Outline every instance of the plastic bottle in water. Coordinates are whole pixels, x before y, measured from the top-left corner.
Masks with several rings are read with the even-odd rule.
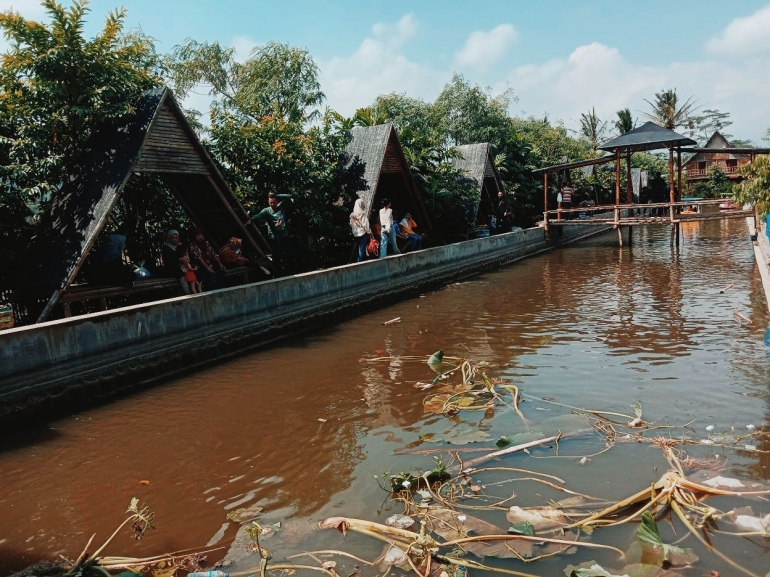
[[[194,572],[188,573],[188,577],[229,577],[229,574],[225,572],[217,570],[213,570],[211,571],[206,571]]]

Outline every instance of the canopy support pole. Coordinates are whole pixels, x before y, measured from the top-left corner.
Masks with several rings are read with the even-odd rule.
[[[615,194],[616,192],[615,204],[618,205],[620,204],[620,148],[616,149],[615,168]]]

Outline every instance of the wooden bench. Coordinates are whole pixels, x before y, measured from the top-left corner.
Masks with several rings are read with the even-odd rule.
[[[100,310],[107,310],[108,306],[107,299],[113,297],[135,295],[154,292],[159,292],[164,290],[175,292],[179,295],[183,294],[178,278],[156,277],[144,279],[137,279],[132,287],[114,286],[93,286],[86,284],[72,284],[59,299],[62,306],[64,317],[68,318],[72,316],[71,303],[84,302],[98,300]],[[225,270],[225,277],[229,280],[229,284],[235,285],[248,283],[250,274],[255,268],[248,266],[242,266]]]

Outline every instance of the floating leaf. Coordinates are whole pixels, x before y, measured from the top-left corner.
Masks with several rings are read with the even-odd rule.
[[[227,518],[232,521],[239,523],[246,523],[254,519],[263,511],[263,506],[253,505],[250,507],[244,508],[240,508],[227,514]]]
[[[646,560],[655,560],[660,567],[666,562],[675,566],[690,565],[698,560],[698,556],[690,549],[685,549],[664,543],[658,531],[657,525],[652,515],[649,511],[645,511],[642,516],[642,523],[637,530],[637,538],[642,544],[647,546],[647,554]],[[652,555],[652,559],[650,559],[650,552]]]
[[[443,350],[439,350],[430,356],[427,362],[429,364],[440,364],[443,360],[444,352]]]
[[[557,509],[550,507],[530,508],[526,509],[516,506],[511,506],[506,514],[506,518],[514,525],[525,523],[530,524],[538,531],[557,528],[567,524],[567,520],[563,512]]]
[[[512,444],[512,441],[510,437],[506,436],[500,436],[496,442],[496,446],[501,449],[506,447]]]
[[[530,523],[525,522],[521,523],[518,523],[509,527],[508,532],[512,534],[516,534],[530,536],[534,536],[534,526]]]
[[[498,535],[506,533],[494,525],[483,520],[442,507],[435,506],[428,509],[427,515],[433,524],[432,528],[435,533],[447,540],[454,540],[469,536]],[[520,556],[527,558],[533,556],[533,545],[532,541],[515,540],[511,541],[500,541],[464,543],[462,546],[464,550],[473,554],[480,558],[488,557],[513,558]]]

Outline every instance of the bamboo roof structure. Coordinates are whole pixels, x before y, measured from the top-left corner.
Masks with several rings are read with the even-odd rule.
[[[454,147],[460,155],[453,158],[452,163],[463,175],[462,179],[477,195],[473,209],[471,225],[475,222],[480,203],[484,200],[488,200],[494,202],[498,191],[504,191],[503,183],[496,166],[492,154],[490,143],[476,143]]]
[[[366,187],[358,192],[358,196],[364,200],[367,214],[371,215],[372,211],[379,208],[378,203],[382,198],[388,197],[395,201],[400,201],[408,205],[396,207],[403,213],[409,210],[424,229],[430,230],[430,220],[404,155],[396,130],[392,124],[370,126],[357,126],[351,129],[349,142],[346,148],[348,168],[355,163],[363,163],[363,179]],[[402,199],[397,198],[400,192],[404,195]]]
[[[199,140],[169,89],[164,87],[145,92],[135,106],[135,114],[119,123],[102,126],[90,137],[77,163],[77,169],[56,194],[48,214],[44,215],[40,231],[32,240],[18,282],[20,289],[49,290],[54,292],[37,322],[45,319],[61,295],[74,280],[132,175],[140,172],[157,173],[177,199],[194,224],[201,229],[213,244],[221,247],[234,235],[242,236],[244,249],[260,254],[267,266],[271,266],[265,256],[270,247],[256,228],[248,224],[248,214],[227,184]]]

